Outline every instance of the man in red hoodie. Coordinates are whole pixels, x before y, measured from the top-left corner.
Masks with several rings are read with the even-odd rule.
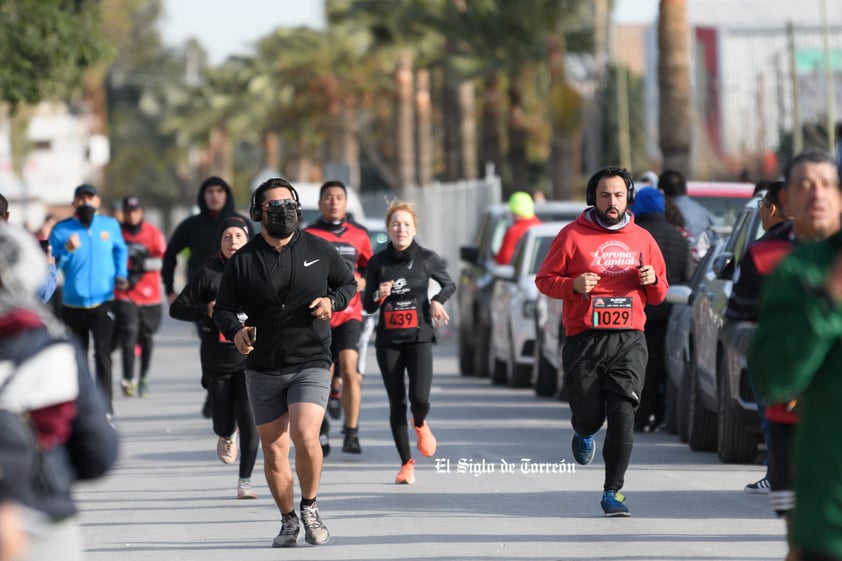
[[[536,224],[540,224],[541,220],[535,216],[533,199],[528,193],[519,191],[512,194],[508,202],[509,210],[514,218],[514,222],[506,231],[495,259],[498,264],[505,265],[510,263],[514,253],[517,243],[530,227]]]
[[[137,393],[142,397],[148,396],[147,374],[150,366],[153,347],[153,336],[159,328],[162,317],[161,268],[166,246],[165,237],[159,229],[144,219],[144,210],[139,198],[133,195],[125,198],[122,204],[124,218],[121,224],[121,230],[128,249],[128,285],[125,290],[115,289],[117,323],[119,327],[111,347],[121,349],[123,370],[121,388],[124,396],[132,396]],[[140,370],[137,386],[134,382],[136,346],[140,352]]]
[[[572,415],[571,420],[575,432],[572,444],[573,458],[582,465],[590,464],[595,454],[595,442],[593,436],[607,419],[607,428],[603,450],[605,465],[604,491],[601,506],[606,516],[630,516],[621,492],[633,445],[634,411],[639,406],[648,356],[644,333],[646,304],[658,304],[664,301],[668,287],[663,256],[656,242],[646,230],[637,225],[628,209],[634,198],[634,187],[629,171],[619,167],[606,167],[592,176],[587,184],[586,197],[589,207],[572,223],[562,229],[553,242],[536,278],[536,285],[542,293],[563,301],[563,323],[567,337],[561,354]]]

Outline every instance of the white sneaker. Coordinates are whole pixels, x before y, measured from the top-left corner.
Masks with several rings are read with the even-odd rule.
[[[217,447],[217,453],[220,460],[226,464],[231,464],[236,461],[238,453],[237,432],[236,432],[229,438],[219,437]]]
[[[241,478],[238,482],[237,493],[237,499],[257,499],[258,497],[251,484],[250,479],[245,479]]]

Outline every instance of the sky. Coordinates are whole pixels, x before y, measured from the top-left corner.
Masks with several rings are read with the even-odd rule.
[[[162,21],[162,34],[165,43],[171,46],[181,45],[191,37],[197,38],[209,53],[211,65],[219,65],[233,54],[247,54],[252,52],[252,46],[257,39],[266,35],[279,26],[295,27],[303,25],[319,28],[324,26],[323,0],[164,0],[165,12]],[[616,0],[614,19],[616,23],[648,23],[653,21],[657,12],[658,0]]]
[[[294,27],[305,25],[319,28],[324,26],[323,0],[165,0],[161,30],[164,42],[171,46],[181,45],[191,37],[197,38],[208,52],[211,65],[221,64],[231,55],[252,53],[255,41],[281,26]]]

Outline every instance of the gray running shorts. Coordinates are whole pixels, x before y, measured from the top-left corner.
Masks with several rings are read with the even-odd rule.
[[[281,375],[266,374],[258,371],[246,369],[245,374],[247,389],[256,425],[265,424],[275,420],[288,412],[289,404],[305,402],[317,404],[324,408],[328,400],[330,384],[330,371],[326,368],[310,367],[297,372]]]

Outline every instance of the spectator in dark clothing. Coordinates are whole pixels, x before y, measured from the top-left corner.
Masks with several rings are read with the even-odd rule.
[[[675,202],[684,218],[685,227],[689,234],[691,247],[698,244],[704,244],[704,250],[698,251],[702,257],[710,244],[710,240],[704,240],[703,238],[713,225],[713,221],[709,212],[700,204],[688,196],[686,180],[682,174],[673,170],[666,170],[659,176],[658,187],[666,197],[670,197]]]
[[[765,232],[762,237],[750,245],[734,272],[732,290],[725,312],[723,328],[727,341],[737,349],[740,354],[746,355],[758,321],[757,309],[761,287],[765,279],[790,250],[794,239],[791,221],[786,220],[779,196],[784,184],[781,180],[767,185],[764,196],[758,201],[760,218]],[[765,403],[756,399],[761,428],[767,447],[767,457],[771,456],[771,441],[770,426],[765,413]],[[766,472],[763,478],[745,485],[744,492],[751,494],[766,494],[770,492],[768,460]],[[749,373],[751,378],[751,369],[749,364]]]
[[[664,387],[666,379],[665,349],[664,344],[672,304],[667,302],[655,305],[646,304],[646,314],[647,320],[644,331],[649,355],[640,405],[635,415],[634,430],[638,432],[657,430],[664,418]],[[636,223],[650,233],[657,243],[664,257],[668,282],[671,286],[689,283],[693,264],[690,247],[686,237],[672,224],[668,222],[665,216],[664,195],[656,188],[647,187],[642,189],[637,193],[632,209]]]

